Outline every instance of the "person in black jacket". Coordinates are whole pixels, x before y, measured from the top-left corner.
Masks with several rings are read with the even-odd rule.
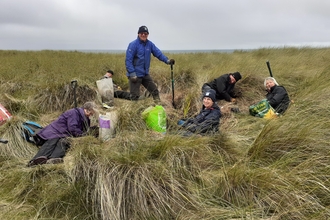
[[[266,98],[271,106],[275,109],[276,113],[283,114],[287,109],[290,103],[290,100],[288,94],[286,90],[283,86],[279,86],[279,85],[275,79],[276,78],[271,77],[267,77],[264,82],[264,85],[267,92],[266,97]]]
[[[194,134],[207,134],[217,132],[219,129],[219,125],[220,121],[221,113],[220,109],[216,102],[215,95],[215,91],[213,90],[208,90],[210,91],[206,91],[203,95],[203,105],[201,110],[199,114],[196,116],[192,118],[188,118],[187,120],[182,119],[178,121],[178,123],[184,131],[182,136],[190,136]]]
[[[208,83],[205,83],[202,87],[202,93],[204,93],[208,90],[213,89],[216,93],[216,100],[225,100],[228,102],[236,102],[236,97],[233,92],[236,82],[240,80],[242,78],[240,73],[238,72],[233,72],[235,73],[224,74],[219,77]]]

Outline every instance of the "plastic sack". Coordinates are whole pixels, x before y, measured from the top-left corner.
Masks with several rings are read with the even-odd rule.
[[[162,107],[164,106],[157,105],[156,106],[152,107],[154,106],[149,107],[142,112],[142,116],[148,128],[158,132],[165,133],[166,131],[166,113],[164,108]]]
[[[0,104],[0,125],[4,125],[2,124],[6,123],[6,121],[11,119],[12,115],[9,112],[4,106]]]
[[[105,79],[97,80],[96,82],[99,94],[100,94],[103,103],[104,103],[110,106],[112,106],[114,101],[114,90],[112,78],[103,78]]]
[[[117,123],[117,111],[110,111],[112,112],[108,112],[104,115],[99,115],[99,138],[104,141],[106,141],[114,137],[116,125]]]
[[[271,106],[267,100],[268,99],[264,99],[262,100],[256,104],[249,107],[249,111],[250,115],[262,118],[270,119],[272,118],[276,118],[277,116],[276,112]]]

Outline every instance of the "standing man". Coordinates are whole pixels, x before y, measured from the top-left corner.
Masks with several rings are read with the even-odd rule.
[[[155,102],[160,102],[159,91],[156,85],[153,80],[149,74],[150,63],[151,59],[151,54],[161,61],[167,64],[174,65],[175,62],[174,59],[169,59],[156,47],[154,43],[148,40],[149,32],[147,26],[141,26],[138,30],[138,35],[137,39],[129,43],[126,53],[125,65],[126,65],[127,74],[126,74],[129,79],[130,92],[132,100],[138,100],[140,95],[140,86],[141,84],[149,91],[153,98]]]
[[[242,78],[240,73],[238,72],[233,72],[235,73],[224,74],[219,77],[208,83],[205,83],[202,87],[202,93],[204,93],[209,90],[212,89],[216,91],[216,99],[219,100],[225,100],[228,102],[236,102],[236,100],[233,92],[236,82],[240,80]]]

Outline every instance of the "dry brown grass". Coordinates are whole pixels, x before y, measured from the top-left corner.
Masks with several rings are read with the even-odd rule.
[[[2,219],[201,219],[330,219],[329,144],[329,126],[328,119],[330,67],[326,59],[330,52],[329,48],[266,48],[248,52],[236,51],[231,54],[214,53],[206,54],[169,54],[177,61],[174,67],[176,108],[173,109],[169,66],[152,59],[151,73],[159,87],[163,106],[166,110],[168,121],[168,131],[166,135],[155,133],[147,129],[141,117],[142,110],[154,104],[151,98],[136,102],[116,99],[115,105],[119,113],[115,139],[103,142],[90,136],[74,139],[73,144],[65,159],[64,164],[42,166],[30,168],[24,166],[38,149],[20,139],[19,124],[25,120],[34,120],[45,126],[67,109],[73,107],[71,80],[78,79],[77,97],[79,105],[88,100],[93,100],[100,104],[96,89],[95,81],[101,77],[108,68],[115,71],[114,80],[123,88],[129,88],[123,64],[124,54],[88,54],[76,52],[41,51],[37,52],[0,51],[2,62],[0,69],[1,96],[0,101],[15,117],[0,128],[0,136],[9,140],[9,144],[0,146],[0,215]],[[184,138],[176,135],[178,119],[195,115],[201,108],[200,93],[202,84],[222,74],[239,70],[244,78],[237,83],[238,101],[235,105],[220,101],[223,112],[219,133],[213,136]],[[268,76],[266,60],[270,60],[273,73],[278,82],[286,87],[293,102],[284,116],[273,120],[266,120],[249,116],[248,107],[264,97],[263,79]],[[234,113],[228,110],[232,106],[240,108],[240,113]],[[104,113],[108,110],[100,108],[100,112]]]

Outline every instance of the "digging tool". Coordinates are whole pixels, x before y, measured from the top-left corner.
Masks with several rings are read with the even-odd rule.
[[[9,141],[1,138],[0,139],[0,143],[7,144],[8,142]]]
[[[173,64],[169,65],[171,66],[171,75],[172,89],[172,104],[175,109],[176,109],[175,103],[174,100],[174,79],[173,68]]]
[[[74,105],[76,109],[77,107],[77,103],[76,94],[77,80],[73,80],[72,79],[71,84],[73,90],[74,100]]]
[[[269,61],[266,62],[270,75],[270,77],[273,77],[272,71],[270,65]]]

